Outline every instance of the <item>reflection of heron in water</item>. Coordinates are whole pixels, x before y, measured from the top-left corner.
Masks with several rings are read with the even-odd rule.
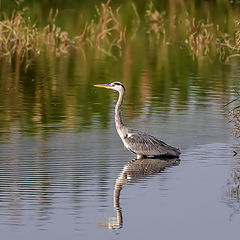
[[[122,213],[120,205],[120,193],[122,189],[122,188],[125,184],[135,182],[139,179],[146,177],[155,173],[158,173],[162,171],[167,167],[169,167],[179,165],[180,161],[179,158],[163,159],[150,158],[146,160],[142,159],[137,160],[133,160],[127,163],[123,168],[122,172],[120,173],[118,178],[116,179],[114,191],[114,206],[116,210],[117,214],[117,218],[110,218],[108,222],[107,227],[113,229],[117,229],[122,227],[123,221]]]
[[[110,84],[99,84],[93,86],[106,88],[118,91],[119,93],[119,97],[117,103],[115,107],[115,118],[116,128],[118,133],[126,148],[130,151],[136,154],[138,159],[147,156],[175,157],[179,157],[180,153],[180,150],[167,144],[160,140],[152,136],[134,129],[124,126],[121,118],[120,109],[122,103],[125,90],[124,86],[119,82],[114,82]]]

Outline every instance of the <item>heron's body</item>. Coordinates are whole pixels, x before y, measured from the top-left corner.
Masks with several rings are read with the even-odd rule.
[[[119,97],[117,103],[115,107],[115,122],[117,131],[125,146],[128,150],[136,154],[137,154],[137,158],[142,158],[148,156],[157,156],[174,157],[178,157],[180,154],[180,150],[167,144],[153,136],[142,132],[135,129],[129,128],[124,125],[122,121],[120,108],[122,103],[125,90],[124,86],[120,82],[115,82],[110,84],[106,84],[94,85],[97,87],[102,87],[111,89],[115,90],[119,92]]]

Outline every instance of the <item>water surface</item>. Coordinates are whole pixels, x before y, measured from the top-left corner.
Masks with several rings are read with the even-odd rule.
[[[132,162],[134,155],[125,150],[115,130],[113,115],[116,95],[108,90],[95,89],[90,84],[85,90],[95,96],[84,103],[86,110],[91,106],[98,106],[102,115],[92,112],[91,124],[82,124],[81,103],[72,104],[72,109],[79,109],[79,114],[63,112],[59,115],[59,120],[53,120],[54,114],[50,112],[48,122],[44,123],[39,120],[32,125],[22,125],[19,116],[25,115],[29,104],[33,104],[31,96],[25,98],[14,119],[8,120],[8,127],[1,127],[0,196],[1,205],[0,222],[1,235],[7,239],[41,239],[48,236],[61,239],[68,237],[75,239],[81,237],[87,239],[93,238],[108,239],[115,237],[120,239],[129,237],[143,239],[149,236],[163,236],[166,240],[178,237],[189,239],[215,238],[224,239],[230,235],[234,237],[239,234],[239,199],[232,195],[231,188],[235,187],[233,172],[239,169],[239,156],[232,157],[236,140],[232,133],[232,128],[229,124],[224,106],[225,99],[230,99],[232,90],[225,90],[220,77],[209,72],[200,77],[196,71],[189,71],[187,77],[190,84],[187,94],[181,93],[186,100],[177,100],[182,89],[170,86],[171,95],[156,87],[150,92],[151,86],[145,82],[141,91],[142,96],[132,102],[129,95],[135,86],[127,87],[126,99],[124,108],[125,122],[129,125],[153,134],[173,145],[181,148],[182,154],[179,162],[172,163],[161,160],[154,164],[148,163],[142,166],[139,162]],[[239,75],[237,70],[228,79],[231,83]],[[54,102],[50,101],[49,105],[61,112],[61,104],[53,106]],[[208,86],[200,86],[201,78],[207,78]],[[149,77],[158,83],[158,72]],[[114,195],[118,187],[120,196],[117,203]],[[69,87],[70,94],[77,86],[73,85]],[[108,107],[104,106],[105,99],[109,100]],[[27,116],[23,121],[29,117],[33,119],[35,111],[32,116]],[[7,122],[5,114],[2,123]],[[221,66],[226,70],[228,66]],[[7,107],[2,105],[2,109]]]

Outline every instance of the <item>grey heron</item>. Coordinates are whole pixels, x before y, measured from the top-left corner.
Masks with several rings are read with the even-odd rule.
[[[170,157],[179,157],[180,153],[179,149],[171,146],[162,141],[155,137],[132,128],[126,127],[123,123],[121,115],[121,111],[120,108],[123,101],[124,94],[125,92],[125,88],[122,83],[118,82],[114,82],[109,84],[98,84],[93,86],[100,87],[114,90],[119,92],[119,97],[115,107],[115,123],[116,129],[124,145],[128,150],[137,155],[137,160],[145,157],[153,156]]]

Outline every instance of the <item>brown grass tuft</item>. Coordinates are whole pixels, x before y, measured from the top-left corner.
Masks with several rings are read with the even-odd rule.
[[[7,58],[9,62],[12,62],[15,57],[21,62],[26,61],[24,62],[28,65],[32,58],[33,58],[40,53],[38,38],[38,29],[35,23],[32,23],[30,17],[26,17],[24,13],[28,10],[26,9],[20,11],[14,11],[10,17],[4,16],[4,19],[0,23],[0,57]]]

